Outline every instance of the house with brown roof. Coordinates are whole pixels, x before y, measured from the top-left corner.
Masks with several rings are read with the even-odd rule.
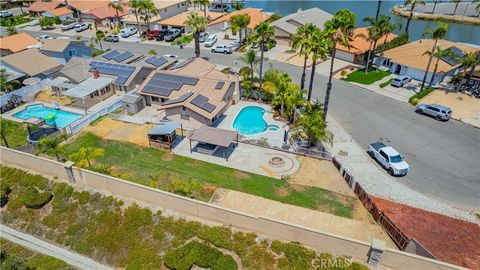
[[[59,8],[65,6],[63,2],[57,1],[45,2],[41,1],[37,1],[32,3],[29,5],[28,10],[30,14],[35,16],[39,16],[45,12]]]
[[[368,27],[363,27],[361,28],[356,28],[353,32],[353,38],[350,39],[350,47],[347,47],[340,44],[336,44],[336,53],[335,58],[337,58],[349,62],[362,65],[365,64],[366,59],[368,54],[368,51],[372,49],[371,43],[364,38],[359,35],[368,36]],[[381,45],[393,39],[398,36],[392,33],[381,37],[377,43],[377,48]]]
[[[72,10],[65,7],[61,7],[59,8],[58,8],[50,10],[47,11],[42,14],[43,17],[48,17],[53,18],[57,17],[61,20],[59,21],[72,20],[74,19],[74,13]]]
[[[110,2],[111,1],[101,0],[68,0],[67,2],[70,9],[74,11],[75,17],[79,17],[82,14],[94,9],[103,7],[107,7]],[[63,0],[53,0],[59,2],[63,2]]]
[[[218,70],[214,64],[202,58],[193,58],[168,70],[158,70],[151,73],[138,89],[137,93],[145,98],[147,106],[151,106],[163,111],[168,119],[181,121],[186,125],[196,128],[204,125],[211,126],[219,119],[231,104],[234,97],[235,91],[238,91],[238,86],[233,77]]]
[[[128,12],[125,7],[124,11],[118,11],[118,18],[117,15],[117,10],[108,6],[104,6],[106,7],[101,7],[90,10],[85,12],[80,15],[80,18],[85,22],[89,22],[94,24],[98,26],[113,27],[119,24],[124,16],[128,15]]]
[[[163,19],[157,23],[162,29],[171,29],[173,28],[177,29],[181,29],[185,28],[185,22],[190,15],[194,13],[195,13],[200,16],[203,17],[205,16],[205,12],[201,10],[190,10],[192,11],[187,11],[172,17],[165,19]],[[213,21],[218,19],[226,15],[226,13],[218,12],[213,12],[207,11],[207,17],[206,17],[208,21]],[[190,30],[186,28],[185,32],[190,32]]]
[[[269,19],[271,15],[258,9],[249,7],[251,8],[246,8],[236,11],[232,12],[227,15],[217,19],[211,22],[207,25],[207,31],[211,33],[217,33],[227,31],[230,27],[230,18],[237,15],[242,15],[247,14],[250,18],[250,22],[246,28],[247,31],[253,31],[256,26],[265,21]]]
[[[67,63],[71,58],[75,56],[80,57],[91,57],[93,49],[87,46],[84,41],[80,41],[67,39],[45,39],[42,41],[42,45],[39,49],[42,53],[54,59],[63,64]]]
[[[156,14],[149,14],[149,25],[147,26],[145,21],[141,18],[145,16],[145,12],[141,11],[138,15],[140,24],[142,28],[142,31],[146,31],[148,27],[148,29],[160,29],[160,27],[157,23],[162,20],[172,17],[187,11],[188,9],[188,1],[184,0],[152,0],[153,3],[156,9]],[[130,10],[130,13],[122,19],[125,26],[129,27],[133,27],[137,28],[138,26],[135,15],[133,10]]]
[[[41,79],[44,79],[48,77],[54,77],[57,72],[61,69],[63,65],[54,59],[43,54],[37,49],[28,49],[23,51],[3,57],[2,58],[2,67],[7,70],[11,70],[15,72],[25,74],[25,77],[37,77]]]
[[[34,45],[39,43],[39,41],[35,38],[28,34],[24,32],[0,38],[0,54],[2,57],[15,53],[25,50],[30,46]]]
[[[401,75],[405,75],[417,80],[423,80],[424,75],[429,61],[429,56],[424,53],[431,50],[436,40],[430,39],[421,39],[386,51],[379,57],[375,61],[377,65],[383,66],[388,68],[390,72]],[[444,40],[438,40],[437,45],[444,49],[450,48],[457,57],[444,57],[439,59],[435,78],[433,80],[433,85],[437,84],[443,81],[445,78],[454,76],[461,71],[458,58],[467,53],[478,51],[479,49],[465,44]],[[427,82],[430,82],[436,62],[434,58],[431,64],[427,78]]]

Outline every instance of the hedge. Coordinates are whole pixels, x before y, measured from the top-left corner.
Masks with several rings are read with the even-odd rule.
[[[425,88],[424,90],[418,93],[409,98],[409,103],[415,106],[416,105],[417,105],[419,100],[431,93],[436,89],[432,88]]]
[[[21,201],[27,208],[38,209],[42,208],[45,205],[51,200],[53,196],[50,192],[46,191],[42,192],[39,192],[36,187],[32,186],[31,186],[27,188],[21,193],[20,199]]]

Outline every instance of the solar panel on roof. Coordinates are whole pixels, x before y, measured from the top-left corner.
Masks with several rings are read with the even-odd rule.
[[[158,67],[168,62],[167,60],[162,57],[159,58],[151,63],[153,65],[156,67]]]
[[[215,89],[219,90],[222,89],[225,83],[225,82],[220,81],[218,82],[217,83],[215,87]]]
[[[113,64],[101,62],[93,61],[90,64],[89,72],[94,72],[92,71],[96,68],[97,69],[99,73],[109,75],[117,76],[116,83],[121,84],[125,83],[131,75],[135,69],[134,67],[123,65]]]
[[[206,102],[201,108],[207,111],[208,112],[213,112],[211,111],[215,110],[216,106],[208,102]]]
[[[108,60],[109,60],[121,54],[121,53],[115,50],[114,50],[110,52],[109,52],[102,56],[104,58]]]
[[[142,90],[141,92],[143,93],[147,93],[152,94],[163,96],[169,96],[173,90],[173,89],[166,88],[149,85],[146,85]]]
[[[162,80],[171,81],[175,81],[184,84],[192,85],[193,86],[197,84],[199,80],[198,78],[192,78],[184,76],[180,76],[176,75],[161,73],[156,73],[153,77],[153,78]]]
[[[166,101],[161,104],[163,105],[167,105],[183,102],[193,94],[194,93],[188,92],[184,94],[178,98]]]
[[[152,56],[148,58],[144,61],[147,63],[151,64],[159,58],[155,56]]]
[[[115,83],[120,84],[124,84],[128,79],[128,77],[122,76],[118,76],[116,80],[115,79]]]
[[[464,55],[463,51],[460,49],[454,46],[451,47],[447,49],[449,49],[452,51],[455,56],[455,57],[450,56],[446,56],[440,57],[441,60],[447,63],[452,66],[457,65],[459,62],[458,58],[462,58]]]
[[[208,102],[208,98],[202,95],[198,95],[190,101],[190,103],[208,112],[212,112],[216,107],[216,106]]]
[[[129,58],[130,58],[134,55],[130,52],[125,52],[119,55],[114,57],[113,60],[115,60],[117,62],[122,62]]]

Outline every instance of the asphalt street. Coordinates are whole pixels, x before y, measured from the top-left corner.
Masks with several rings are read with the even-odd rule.
[[[424,194],[451,204],[456,207],[467,210],[480,209],[480,129],[474,127],[455,120],[447,122],[438,122],[431,118],[415,114],[412,106],[356,86],[351,85],[339,80],[334,80],[330,104],[330,115],[337,121],[349,132],[356,142],[367,148],[368,144],[380,140],[392,146],[405,155],[407,161],[411,167],[411,172],[405,177],[395,179]],[[104,47],[140,53],[145,53],[152,49],[156,50],[159,55],[166,54],[175,54],[184,59],[188,58],[193,56],[193,49],[142,43],[121,42],[117,43],[109,43],[103,42]],[[235,61],[241,55],[237,54],[230,55],[214,54],[207,50],[202,50],[202,57],[207,57],[213,62],[220,65],[233,66]],[[295,81],[299,82],[302,68],[276,61],[267,60],[264,70],[270,67],[277,68],[289,73]],[[313,97],[323,102],[326,84],[328,78],[317,73],[315,77]],[[39,32],[30,34],[38,36]],[[239,61],[238,68],[243,64]],[[57,35],[48,33],[51,37]]]

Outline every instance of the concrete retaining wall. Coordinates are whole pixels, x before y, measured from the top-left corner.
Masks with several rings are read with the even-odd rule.
[[[178,211],[199,218],[217,222],[237,228],[262,234],[278,240],[293,241],[339,256],[349,256],[366,263],[371,244],[369,243],[348,238],[264,217],[255,216],[173,194],[116,178],[73,167],[73,173],[75,180],[74,185],[84,186],[98,190],[102,190],[140,201],[157,205],[163,208]],[[0,147],[0,160],[3,165],[12,165],[50,177],[54,177],[59,181],[66,181],[68,177],[63,163],[14,150]],[[392,269],[463,269],[453,265],[392,249],[386,248],[380,262],[381,265]]]

